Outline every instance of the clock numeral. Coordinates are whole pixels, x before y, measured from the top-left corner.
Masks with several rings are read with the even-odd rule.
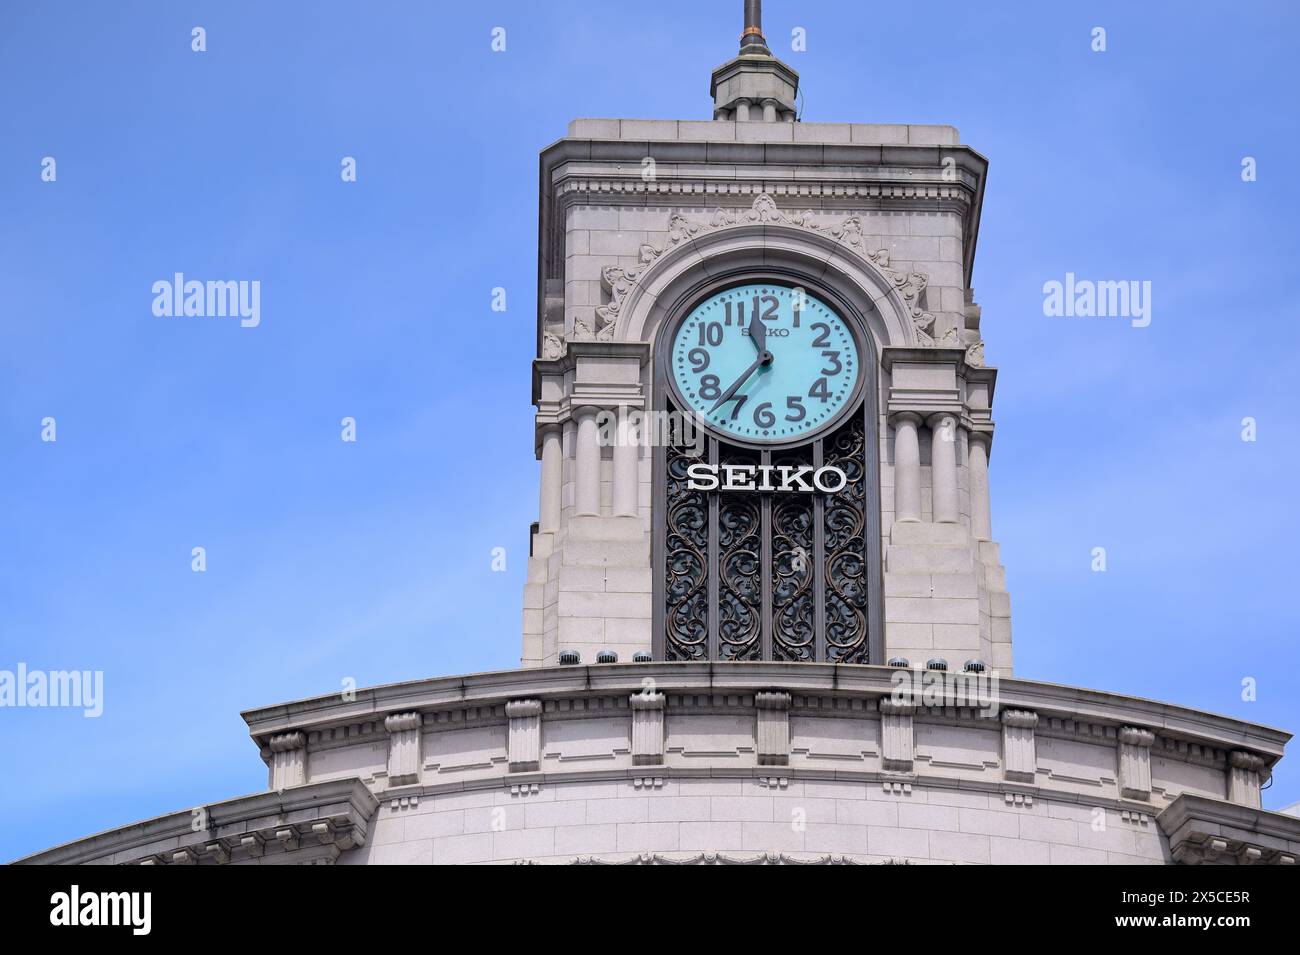
[[[727,401],[735,403],[731,416],[732,421],[737,419],[741,409],[747,400],[748,395],[735,395]]]
[[[769,428],[775,423],[775,416],[771,410],[772,406],[771,402],[763,402],[754,409],[753,418],[755,424],[763,428]]]
[[[819,398],[824,404],[829,400],[830,394],[828,383],[826,377],[821,377],[816,380],[810,389],[808,395],[812,398]]]
[[[699,389],[700,397],[706,400],[713,400],[721,396],[720,380],[717,375],[709,374],[701,377],[699,385]]]
[[[806,410],[803,404],[803,400],[801,396],[788,396],[786,400],[788,412],[785,416],[785,420],[792,422],[797,422],[803,420],[806,416]],[[796,411],[798,414],[791,414]]]
[[[694,373],[699,374],[708,368],[710,364],[710,355],[708,351],[703,348],[693,348],[688,353],[687,358],[691,362]]]
[[[715,322],[701,323],[699,327],[699,346],[707,345],[716,346],[721,344],[723,337],[723,327],[721,323]]]
[[[835,366],[832,368],[822,368],[820,373],[830,376],[838,375],[843,370],[843,366],[839,359],[840,352],[833,350],[825,350],[820,354],[828,359]]]
[[[763,296],[762,302],[768,306],[761,316],[761,321],[765,322],[776,321],[779,304],[779,300],[774,296]],[[757,311],[758,305],[758,300],[756,297],[755,304],[755,311]]]
[[[829,326],[824,323],[818,322],[811,325],[812,330],[821,330],[812,343],[812,347],[817,348],[825,348],[830,345],[830,336],[831,330]]]

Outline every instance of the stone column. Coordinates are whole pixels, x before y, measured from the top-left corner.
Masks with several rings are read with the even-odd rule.
[[[1151,790],[1150,751],[1155,739],[1154,733],[1144,727],[1122,726],[1119,730],[1119,781],[1121,796],[1129,799],[1150,800]]]
[[[777,108],[778,104],[775,99],[767,98],[762,101],[763,113],[763,122],[773,122],[777,121]]]
[[[738,122],[746,122],[750,120],[750,101],[746,99],[741,99],[736,102],[735,113],[735,120]]]
[[[957,523],[959,519],[956,455],[957,421],[953,414],[945,412],[932,415],[927,419],[932,432],[931,453],[932,519],[934,523]]]
[[[618,409],[618,421],[615,445],[613,449],[613,469],[612,512],[614,516],[638,516],[638,469],[639,447],[635,430],[630,424],[629,418],[632,412],[625,406]]]
[[[971,431],[968,437],[972,533],[975,540],[991,540],[991,521],[988,470],[988,456],[990,437],[986,432]]]
[[[575,516],[600,516],[600,452],[597,421],[598,409],[585,405],[575,412],[577,427],[575,457]]]
[[[921,521],[921,483],[919,445],[917,429],[921,419],[917,413],[904,412],[894,415],[894,477],[895,521],[917,522]]]
[[[556,532],[560,525],[562,502],[562,431],[557,425],[550,425],[544,428],[542,435],[541,481],[540,488],[539,532]]]
[[[278,790],[303,785],[307,782],[306,763],[306,736],[301,732],[291,732],[272,736],[269,741],[269,748],[271,752],[270,779],[270,790]]]
[[[1008,709],[1002,711],[1001,718],[1003,726],[1003,757],[1004,779],[1025,782],[1034,782],[1036,775],[1036,751],[1035,730],[1039,717],[1035,711]]]

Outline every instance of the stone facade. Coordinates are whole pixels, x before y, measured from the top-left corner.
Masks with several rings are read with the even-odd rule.
[[[538,455],[542,463],[540,519],[532,546],[524,608],[524,666],[554,665],[561,650],[576,650],[585,663],[606,649],[624,659],[653,649],[651,626],[654,470],[649,446],[600,443],[598,417],[664,407],[655,385],[655,342],[686,286],[706,271],[780,268],[788,277],[829,284],[864,303],[879,364],[880,506],[884,576],[884,653],[917,663],[940,657],[956,668],[971,658],[1011,671],[1010,604],[990,520],[988,465],[994,429],[991,408],[997,371],[985,365],[979,314],[968,286],[987,163],[948,127],[580,120],[542,156],[540,357],[534,367]]]
[[[1021,680],[1007,680],[962,699],[955,679],[910,697],[895,670],[814,664],[649,664],[549,668],[437,679],[358,691],[355,700],[324,697],[244,713],[274,786],[279,740],[298,736],[305,778],[295,785],[126,827],[32,857],[27,862],[187,864],[705,862],[1168,863],[1176,861],[1291,865],[1300,852],[1300,819],[1258,809],[1258,789],[1290,734],[1165,704]],[[1132,768],[1135,747],[1146,770]]]

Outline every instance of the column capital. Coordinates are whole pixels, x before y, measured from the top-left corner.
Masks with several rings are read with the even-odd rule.
[[[268,745],[272,752],[286,752],[306,747],[306,736],[301,732],[295,731],[271,736]]]
[[[972,428],[968,428],[968,441],[972,443],[980,445],[986,452],[990,450],[993,436],[991,431]]]
[[[895,426],[900,422],[909,422],[919,426],[924,419],[922,413],[910,410],[897,410],[889,413],[888,418],[888,423]]]
[[[390,733],[402,732],[420,728],[422,724],[422,717],[420,712],[411,712],[393,713],[384,718],[384,727]]]
[[[1234,750],[1229,753],[1229,761],[1232,767],[1252,772],[1261,773],[1265,770],[1267,764],[1263,757],[1251,752],[1242,750]]]
[[[1038,720],[1038,715],[1035,711],[1014,709],[1004,709],[1001,713],[1001,721],[1004,725],[1022,728],[1031,728],[1036,727]]]
[[[929,427],[934,428],[942,424],[945,419],[952,419],[954,425],[961,425],[961,417],[957,412],[948,410],[930,412],[926,417],[926,422]]]
[[[1133,726],[1121,726],[1118,735],[1121,742],[1128,745],[1150,748],[1154,744],[1155,734],[1150,730],[1145,728]]]

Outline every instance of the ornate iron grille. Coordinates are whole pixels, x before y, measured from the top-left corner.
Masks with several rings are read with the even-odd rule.
[[[870,479],[867,408],[861,407],[832,433],[797,448],[758,452],[708,437],[702,456],[682,447],[668,447],[663,458],[661,550],[657,649],[665,660],[765,660],[850,663],[871,663],[872,600],[879,569],[868,548],[879,548],[879,514]],[[698,460],[712,464],[837,466],[847,474],[846,486],[834,494],[690,489],[686,469]]]

